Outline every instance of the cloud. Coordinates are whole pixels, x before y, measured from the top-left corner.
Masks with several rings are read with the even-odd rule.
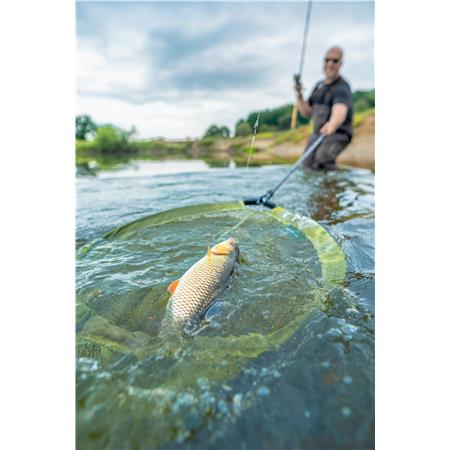
[[[213,121],[233,127],[237,120],[255,109],[276,106],[293,101],[292,74],[298,70],[301,39],[306,8],[306,3],[202,3],[96,3],[77,3],[78,91],[78,109],[80,113],[89,113],[96,119],[109,116],[106,120],[125,127],[127,123],[135,124],[143,136],[160,135],[166,133],[167,138],[201,134]],[[324,51],[331,45],[337,44],[344,47],[346,54],[344,73],[355,89],[373,87],[373,3],[319,3],[313,7],[304,76],[305,84],[311,87],[321,76],[321,65]]]

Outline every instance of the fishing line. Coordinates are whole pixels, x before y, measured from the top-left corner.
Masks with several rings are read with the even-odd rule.
[[[254,214],[259,210],[260,212],[264,206],[269,206],[271,198],[275,193],[297,168],[299,168],[304,160],[314,151],[323,140],[325,136],[321,135],[310,147],[309,149],[306,149],[303,155],[275,188],[267,192],[255,202],[249,202],[245,204],[255,204],[260,207],[256,210],[250,210],[248,215],[235,225],[220,235],[217,239],[218,240],[241,226],[245,222]],[[302,73],[305,59],[306,45],[309,27],[312,5],[313,0],[309,0],[307,6],[300,60],[299,72],[298,76],[300,80]],[[252,140],[246,166],[246,170],[249,167],[255,140],[259,124],[259,119],[260,113],[258,113],[254,126]],[[295,128],[295,124],[297,113],[296,104],[294,104],[291,121],[291,128]]]
[[[257,131],[257,129],[259,125],[259,117],[260,113],[258,113],[256,121],[254,125],[253,137],[252,138],[251,146],[247,162],[246,168],[250,167],[249,166],[250,159],[251,157],[255,139]]]
[[[258,210],[249,210],[249,214],[243,219],[235,225],[229,229],[228,229],[219,236],[218,236],[216,240],[218,241],[223,237],[230,234],[230,232],[238,228],[253,215],[257,212],[258,212]],[[256,121],[255,121],[253,129],[253,135],[251,145],[247,162],[246,169],[248,169],[249,165],[256,136],[259,124],[259,121],[260,113],[258,112]],[[260,206],[259,211],[261,211],[262,210],[262,206]]]
[[[234,230],[238,228],[253,215],[258,212],[262,212],[261,211],[263,207],[261,204],[258,209],[253,210],[249,210],[249,212],[246,217],[239,222],[235,225],[229,229],[228,229],[223,233],[219,236],[218,236],[217,240],[228,235]]]

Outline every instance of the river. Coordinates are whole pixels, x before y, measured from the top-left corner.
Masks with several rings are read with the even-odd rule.
[[[297,171],[277,193],[273,200],[291,212],[312,218],[329,233],[345,254],[347,269],[344,282],[334,290],[320,291],[316,277],[317,258],[311,245],[290,229],[259,223],[255,215],[237,231],[244,263],[237,270],[233,282],[207,318],[206,327],[189,340],[175,340],[160,350],[156,304],[164,298],[166,283],[178,276],[206,251],[206,243],[241,218],[238,213],[161,227],[131,242],[124,239],[102,242],[104,233],[153,213],[190,205],[222,203],[259,195],[276,185],[289,168],[281,165],[250,168],[212,168],[202,161],[134,162],[112,170],[99,171],[95,176],[77,175],[76,241],[77,245],[77,307],[89,305],[89,313],[79,313],[77,336],[77,449],[109,448],[232,449],[363,449],[374,448],[374,281],[374,172],[361,169],[344,169],[328,174]],[[287,324],[289,314],[302,318],[289,338],[263,350],[246,337],[275,332]],[[96,352],[104,339],[114,340],[118,346]],[[95,346],[85,329],[95,330]],[[282,300],[278,309],[270,305]]]

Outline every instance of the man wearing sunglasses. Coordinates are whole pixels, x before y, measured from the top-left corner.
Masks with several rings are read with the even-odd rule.
[[[352,118],[353,118],[351,89],[349,85],[340,75],[340,69],[342,65],[343,51],[338,47],[333,47],[328,50],[324,59],[323,68],[325,79],[316,84],[309,99],[305,100],[302,95],[302,86],[299,78],[295,76],[295,87],[300,111],[303,116],[312,118],[313,126],[313,134],[307,144],[307,148],[322,134],[326,135],[324,140],[314,153],[303,162],[303,166],[310,169],[327,171],[337,169],[336,158],[351,141],[353,133]]]

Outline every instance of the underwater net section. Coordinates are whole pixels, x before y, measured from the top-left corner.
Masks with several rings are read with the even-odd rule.
[[[79,448],[95,448],[103,446],[157,448],[171,442],[182,442],[215,417],[239,414],[241,403],[225,395],[224,384],[239,375],[251,361],[270,351],[275,350],[288,340],[321,304],[328,290],[343,282],[346,271],[345,256],[333,239],[322,227],[311,219],[293,214],[281,208],[268,211],[249,209],[241,201],[223,204],[190,206],[152,215],[114,230],[95,242],[80,249],[77,254],[77,296],[76,315],[77,337],[77,436]],[[161,324],[169,297],[166,286],[179,277],[206,253],[207,247],[231,236],[238,240],[242,260],[236,266],[227,288],[217,299],[195,331],[188,336],[161,332]]]

